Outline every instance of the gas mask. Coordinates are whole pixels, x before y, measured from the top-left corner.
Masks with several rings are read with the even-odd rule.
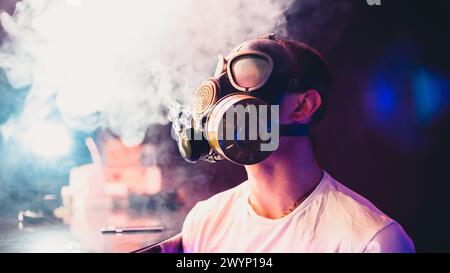
[[[179,151],[184,159],[190,162],[196,162],[200,160],[214,162],[224,159],[242,165],[249,165],[259,163],[268,157],[278,146],[278,136],[307,136],[310,128],[305,124],[280,124],[278,114],[280,99],[278,94],[284,90],[304,90],[308,88],[301,79],[277,67],[282,65],[282,57],[285,61],[290,56],[284,52],[274,35],[263,38],[253,40],[255,44],[262,43],[266,47],[248,46],[245,50],[242,46],[236,49],[226,58],[219,55],[219,60],[213,77],[203,82],[194,94],[191,120],[189,128],[177,128],[174,132],[177,138]],[[274,47],[281,53],[276,54],[276,59],[272,57],[269,50],[264,49]]]

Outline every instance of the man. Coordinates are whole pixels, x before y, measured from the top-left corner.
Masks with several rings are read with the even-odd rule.
[[[368,201],[335,180],[317,164],[309,136],[302,134],[282,134],[279,140],[278,148],[265,159],[254,164],[244,164],[248,176],[248,180],[233,188],[200,202],[190,211],[185,220],[181,234],[183,252],[414,252],[414,245],[400,225],[380,211]],[[263,38],[247,41],[239,46],[225,59],[225,63],[240,52],[254,52],[261,56],[269,55],[273,61],[273,70],[268,78],[283,74],[300,80],[300,84],[285,85],[273,80],[275,87],[260,96],[273,104],[279,104],[279,124],[296,125],[314,125],[323,115],[328,97],[330,78],[324,59],[317,51],[302,43],[269,36]],[[259,80],[260,67],[245,63],[239,67],[237,63],[225,67],[216,76],[228,69],[233,71],[224,74],[233,85],[245,85],[245,81]],[[236,80],[229,77],[239,77],[239,73],[246,74],[257,73],[253,75],[241,76],[241,84]]]

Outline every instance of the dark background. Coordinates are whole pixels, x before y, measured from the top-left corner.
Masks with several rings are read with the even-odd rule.
[[[450,136],[449,108],[450,96],[449,84],[450,40],[450,1],[388,1],[384,0],[381,6],[368,6],[365,1],[354,1],[349,21],[338,42],[330,49],[325,38],[303,37],[310,44],[324,50],[334,73],[334,86],[326,119],[317,131],[316,148],[319,161],[335,178],[370,200],[383,211],[402,224],[414,241],[418,251],[450,251],[450,209],[448,168],[450,156],[449,144]],[[293,21],[290,25],[291,33],[295,33],[296,25]],[[323,28],[327,29],[326,21]]]
[[[383,211],[401,224],[414,241],[418,251],[450,251],[449,179],[446,171],[449,166],[450,112],[450,57],[449,51],[450,1],[423,1],[381,0],[382,6],[369,6],[365,0],[345,1],[299,1],[288,12],[288,33],[290,37],[302,40],[322,51],[329,62],[333,73],[334,83],[326,118],[316,129],[314,139],[318,159],[322,167],[338,180],[370,200]],[[244,169],[226,162],[214,165],[200,164],[198,168],[209,169],[213,183],[207,184],[211,194],[237,184],[245,178]],[[1,201],[0,205],[20,199],[21,191],[8,192],[11,181],[27,185],[27,177],[23,177],[23,168],[38,168],[39,163],[30,159],[14,177],[0,176],[0,196],[15,196]],[[26,94],[26,90],[10,93],[4,87],[0,91],[0,107],[9,109],[8,115],[0,116],[0,123],[4,122],[12,115],[19,112]],[[0,142],[1,157],[0,174],[8,167],[6,147]],[[15,1],[0,0],[0,8],[12,13]],[[67,167],[82,164],[85,159],[67,161]],[[53,177],[65,177],[66,173],[57,173]],[[4,75],[0,73],[0,82],[5,83]],[[301,8],[300,2],[311,8]],[[167,134],[169,130],[161,130],[162,134]],[[352,10],[346,9],[349,2]],[[330,16],[321,16],[329,12]]]

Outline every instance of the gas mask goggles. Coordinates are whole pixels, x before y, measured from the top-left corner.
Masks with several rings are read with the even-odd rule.
[[[177,140],[179,151],[184,159],[190,162],[196,162],[202,160],[213,162],[225,159],[241,165],[248,165],[255,164],[264,160],[278,147],[279,136],[306,136],[310,132],[307,124],[292,124],[284,125],[279,123],[279,108],[280,98],[276,95],[285,89],[301,90],[306,88],[302,80],[286,73],[276,73],[276,65],[272,57],[263,51],[255,50],[234,51],[227,59],[219,55],[218,64],[213,77],[205,81],[196,91],[193,99],[191,123],[189,128],[173,127]]]

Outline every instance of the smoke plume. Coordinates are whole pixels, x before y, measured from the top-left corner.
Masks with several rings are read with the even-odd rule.
[[[1,26],[7,35],[0,48],[0,68],[4,70],[11,86],[17,89],[29,86],[30,90],[24,106],[24,113],[44,112],[46,101],[55,97],[58,108],[67,124],[74,129],[90,131],[100,127],[108,128],[121,137],[124,143],[131,146],[138,144],[144,139],[146,128],[151,124],[164,124],[168,122],[167,116],[169,108],[188,103],[195,88],[205,79],[211,75],[215,65],[217,54],[225,54],[243,40],[260,36],[270,32],[284,34],[285,12],[292,4],[293,0],[282,1],[266,0],[215,1],[203,0],[179,0],[157,1],[135,0],[126,1],[110,0],[24,0],[17,3],[14,14],[0,13]]]

